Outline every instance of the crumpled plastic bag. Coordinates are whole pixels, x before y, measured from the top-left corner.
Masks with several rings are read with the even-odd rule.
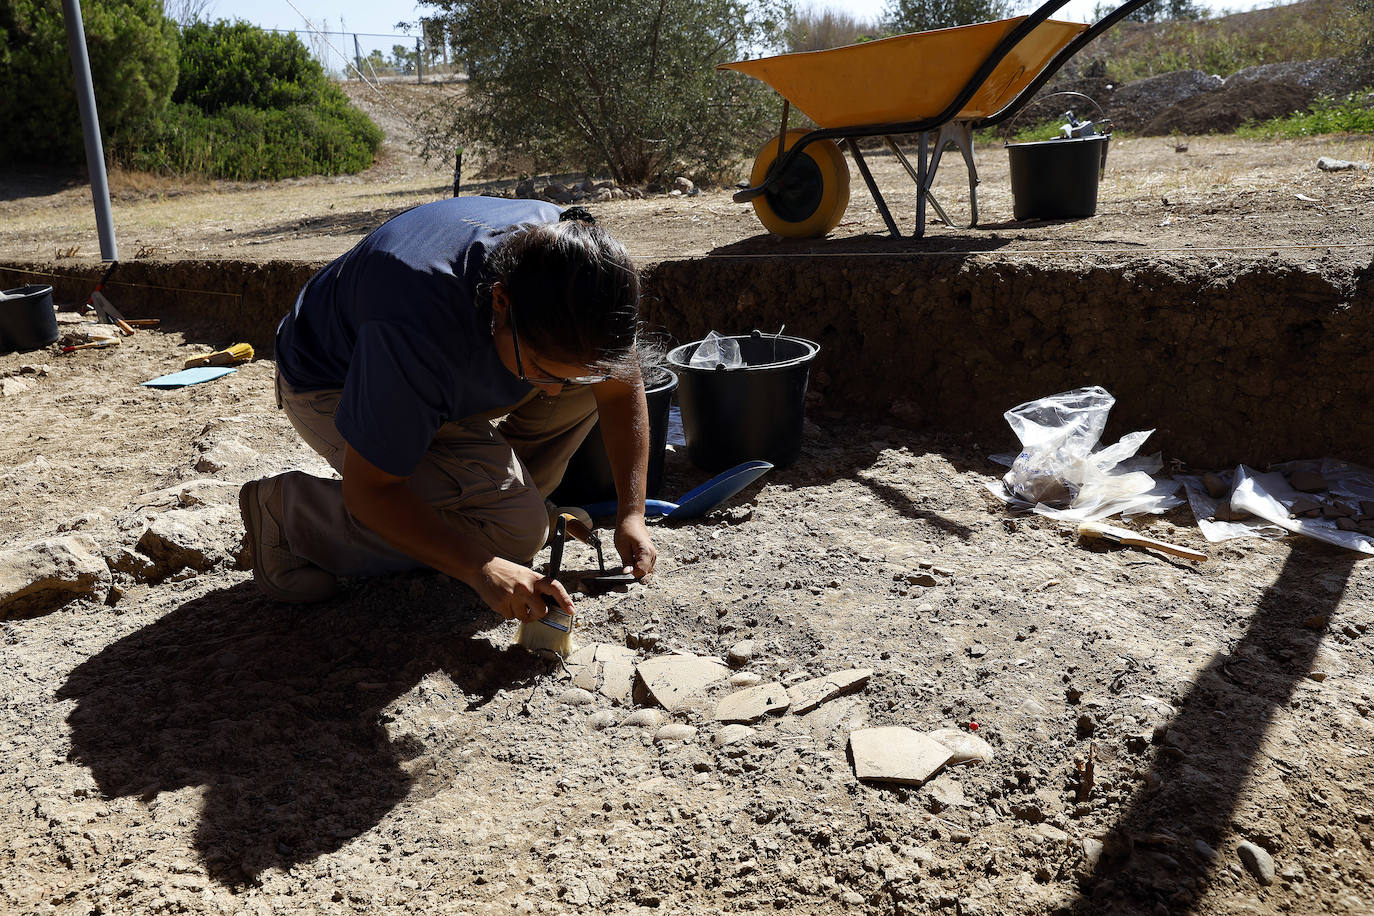
[[[1295,491],[1279,470],[1261,473],[1242,465],[1237,470],[1231,501],[1233,507],[1246,511],[1289,531],[1362,553],[1374,555],[1374,539],[1362,533],[1340,530],[1331,518],[1297,519],[1290,517],[1290,509],[1302,495]],[[1276,469],[1319,471],[1330,483],[1329,495],[1346,501],[1355,500],[1374,501],[1374,470],[1340,461],[1326,459],[1319,461],[1294,462],[1284,465],[1274,465]]]
[[[721,335],[712,330],[697,347],[689,361],[690,367],[703,369],[738,368],[745,365],[740,353],[738,341]]]
[[[1159,454],[1138,459],[1135,454],[1154,430],[1133,432],[1107,448],[1097,449],[1114,398],[1102,387],[1093,386],[1065,392],[1022,404],[1003,414],[1022,443],[1022,451],[1011,463],[1011,469],[1002,479],[999,496],[1008,502],[1050,517],[1079,521],[1162,512],[1183,503],[1175,494],[1180,484],[1171,480],[1156,481],[1153,475],[1163,467]]]

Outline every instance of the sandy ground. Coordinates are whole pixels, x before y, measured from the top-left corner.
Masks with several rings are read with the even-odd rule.
[[[291,608],[263,601],[243,569],[235,494],[243,480],[292,468],[326,473],[271,402],[272,363],[259,359],[212,383],[164,392],[137,383],[176,368],[205,341],[168,326],[105,350],[1,355],[0,548],[6,561],[38,540],[68,537],[102,569],[76,601],[0,622],[0,835],[0,911],[18,913],[935,913],[1374,913],[1374,649],[1374,567],[1351,553],[1296,539],[1206,544],[1184,510],[1139,523],[1144,531],[1209,553],[1205,564],[1078,542],[1067,525],[1012,514],[985,489],[1001,472],[988,458],[1016,441],[972,443],[846,419],[843,404],[812,403],[802,456],[703,521],[655,524],[660,571],[626,593],[578,597],[582,642],[632,647],[638,661],[673,651],[720,657],[746,639],[755,647],[739,673],[783,684],[853,668],[873,669],[865,687],[804,714],[770,715],[736,740],[712,714],[733,685],[717,682],[671,713],[609,696],[508,648],[515,629],[481,608],[468,588],[428,572],[350,583],[337,601]],[[1316,172],[1318,154],[1371,159],[1368,140],[1252,144],[1195,139],[1184,154],[1143,139],[1114,145],[1101,218],[1078,223],[991,230],[1021,245],[1339,245],[1371,239],[1368,176]],[[448,178],[396,156],[390,177],[290,182],[278,187],[118,187],[124,246],[157,255],[328,257],[393,209],[435,197]],[[724,192],[606,206],[606,217],[645,260],[768,241]],[[881,786],[856,780],[846,738],[858,727],[952,728],[987,740],[991,761],[949,768],[922,787]],[[92,256],[85,191],[32,179],[0,200],[4,257],[49,257],[63,245]],[[1005,219],[1011,208],[993,156],[980,153],[988,218]],[[677,494],[706,478],[676,449],[668,455],[666,493]],[[1244,841],[1271,852],[1275,874],[1263,884],[1237,851]],[[881,225],[856,193],[850,240]],[[565,582],[595,565],[588,550],[570,546]],[[953,245],[984,236],[933,228]]]

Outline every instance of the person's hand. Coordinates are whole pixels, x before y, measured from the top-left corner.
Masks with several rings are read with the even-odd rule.
[[[633,573],[636,579],[641,579],[653,572],[657,557],[657,551],[650,538],[643,516],[628,516],[617,525],[614,537],[614,543],[624,565],[622,572]]]
[[[551,596],[561,609],[570,615],[574,613],[573,602],[564,587],[555,579],[541,576],[532,569],[500,558],[493,558],[481,566],[474,588],[482,599],[494,610],[507,619],[525,621],[541,619],[547,612],[544,596]]]

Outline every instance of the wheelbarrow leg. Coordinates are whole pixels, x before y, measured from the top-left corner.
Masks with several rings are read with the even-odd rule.
[[[919,238],[924,236],[926,194],[921,190],[925,187],[926,163],[926,148],[928,144],[928,133],[923,132],[918,135],[918,144],[920,152],[918,159],[918,167],[913,167],[909,160],[891,136],[884,136],[884,143],[903,167],[918,189],[917,213],[917,225],[913,238]]]
[[[971,128],[968,122],[953,122],[942,127],[937,136],[934,149],[927,168],[926,157],[929,133],[925,131],[919,135],[920,156],[918,160],[919,168],[914,168],[890,137],[885,138],[886,143],[918,187],[918,236],[924,233],[924,205],[928,201],[945,223],[953,228],[971,228],[977,225],[978,217],[976,190],[978,182],[972,151]],[[962,151],[969,175],[971,220],[967,226],[960,226],[951,220],[931,191],[944,149],[951,142]]]
[[[895,238],[901,238],[902,234],[894,220],[888,207],[860,151],[857,141],[852,138],[846,138],[845,142],[873,198],[878,207],[891,235]]]

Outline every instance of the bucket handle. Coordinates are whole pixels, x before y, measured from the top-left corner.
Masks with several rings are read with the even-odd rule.
[[[1105,112],[1099,103],[1091,97],[1083,93],[1069,90],[1061,90],[1038,98],[1034,101],[1038,102],[1058,97],[1071,96],[1088,101],[1096,110],[1099,121],[1105,117]],[[1030,106],[1026,105],[1016,115],[1007,122],[1007,129],[1011,127]]]
[[[773,349],[772,358],[775,363],[777,360],[777,355],[776,348],[778,339],[781,337],[785,328],[785,321],[776,333],[768,334],[757,328],[754,329],[751,336],[759,338],[766,336],[771,337],[773,341]]]

